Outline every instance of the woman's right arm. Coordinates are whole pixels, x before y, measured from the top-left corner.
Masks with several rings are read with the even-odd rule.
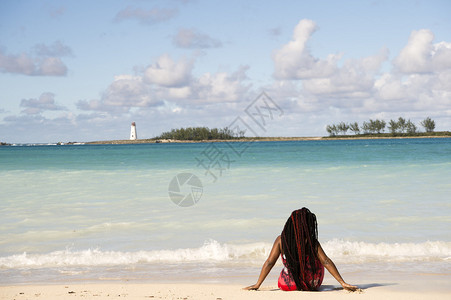
[[[281,253],[282,246],[281,245],[281,238],[282,237],[278,236],[275,241],[273,245],[272,249],[268,258],[263,265],[257,283],[251,286],[246,287],[243,289],[248,290],[257,290],[261,285],[275,264],[279,257]]]
[[[338,270],[333,262],[325,253],[318,241],[318,257],[320,261],[323,265],[334,278],[341,284],[343,288],[350,291],[354,291],[357,290],[357,286],[350,285],[345,282],[341,276]]]

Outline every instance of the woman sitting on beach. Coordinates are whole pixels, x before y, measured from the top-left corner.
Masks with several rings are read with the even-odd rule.
[[[342,286],[345,290],[355,291],[358,287],[347,284],[341,276],[332,260],[328,258],[318,241],[318,237],[316,217],[310,210],[305,207],[299,210],[293,211],[290,217],[287,221],[280,236],[277,237],[269,256],[263,266],[259,277],[257,283],[243,289],[250,290],[256,290],[260,287],[264,280],[275,264],[280,254],[284,267],[278,279],[278,286],[281,290],[288,291],[298,290],[309,291],[314,291],[318,290],[323,280],[325,267],[330,273]]]

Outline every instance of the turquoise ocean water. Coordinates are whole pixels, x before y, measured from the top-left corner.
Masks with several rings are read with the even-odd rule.
[[[450,274],[451,261],[451,138],[432,139],[406,139],[331,141],[298,141],[286,142],[149,144],[129,145],[24,145],[0,148],[0,284],[68,281],[130,280],[151,282],[184,281],[253,283],[260,268],[292,210],[307,206],[318,216],[320,243],[343,273],[368,272],[412,272]],[[192,195],[198,202],[193,206],[181,207],[172,202],[168,192],[170,182],[180,173],[193,174],[199,178],[203,188],[192,189],[189,182],[180,186],[179,195]]]

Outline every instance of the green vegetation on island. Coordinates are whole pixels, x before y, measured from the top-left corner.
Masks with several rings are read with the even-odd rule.
[[[435,125],[435,121],[428,117],[419,123],[424,128],[425,132],[419,132],[417,127],[409,118],[409,121],[399,116],[398,120],[391,120],[387,123],[383,120],[378,119],[374,120],[364,121],[361,126],[356,122],[350,123],[340,122],[339,124],[327,125],[326,129],[330,137],[344,136],[348,136],[347,134],[348,130],[352,131],[354,135],[359,137],[376,135],[381,136],[428,136],[449,135],[449,133],[447,132],[434,133]],[[385,135],[384,133],[386,126],[390,133]]]
[[[244,136],[244,130],[236,133],[227,127],[220,129],[216,128],[210,129],[207,127],[189,127],[187,128],[173,129],[167,132],[163,132],[160,136],[154,137],[159,140],[163,139],[166,140],[186,140],[190,141],[213,140],[229,140],[243,138]]]

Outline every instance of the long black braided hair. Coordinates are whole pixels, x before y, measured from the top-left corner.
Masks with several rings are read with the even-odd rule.
[[[304,208],[292,212],[285,225],[281,235],[282,249],[286,259],[286,266],[291,274],[296,284],[297,290],[304,290],[306,285],[308,290],[315,290],[313,283],[306,280],[305,275],[307,270],[315,275],[317,271],[316,263],[318,244],[318,234],[317,223],[315,214],[311,213],[309,209],[302,207]]]

